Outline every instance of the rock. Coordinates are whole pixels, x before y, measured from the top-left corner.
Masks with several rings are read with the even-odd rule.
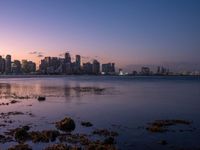
[[[20,101],[13,100],[9,103],[14,104],[19,102]]]
[[[167,142],[164,140],[162,140],[158,142],[158,144],[165,145],[167,145]]]
[[[28,144],[19,144],[17,145],[16,145],[10,148],[7,149],[9,150],[32,150],[32,148],[30,148]]]
[[[55,144],[53,145],[48,147],[43,150],[69,150],[69,147],[65,146],[67,145],[61,144]]]
[[[115,141],[113,137],[109,137],[105,139],[103,143],[107,145],[112,145],[116,142]]]
[[[81,124],[82,126],[89,127],[93,126],[94,125],[90,122],[82,121]]]
[[[22,127],[22,128],[27,131],[31,130],[29,129],[31,128],[27,125],[25,126]]]
[[[56,128],[62,131],[69,132],[74,130],[75,128],[75,123],[73,119],[67,117],[62,120],[58,122],[56,122]]]
[[[0,135],[0,143],[12,142],[12,140],[13,142],[12,137],[7,136],[7,137],[3,135]]]
[[[168,131],[168,126],[176,125],[180,124],[185,125],[190,125],[191,123],[190,121],[175,119],[177,120],[157,120],[149,124],[149,126],[145,129],[151,132],[164,132]]]
[[[42,131],[33,131],[29,133],[31,139],[34,143],[39,142],[50,142],[50,141],[52,142],[56,140],[56,139],[60,134],[58,131],[54,130],[46,130]]]
[[[113,131],[110,131],[106,129],[97,129],[93,131],[93,135],[94,134],[102,136],[118,136],[118,133]]]
[[[21,142],[22,141],[26,141],[29,137],[29,135],[26,129],[22,128],[18,128],[18,130],[17,128],[14,134],[14,136],[16,140],[17,141]]]
[[[46,99],[47,98],[43,96],[39,96],[38,99],[38,101],[45,101]]]

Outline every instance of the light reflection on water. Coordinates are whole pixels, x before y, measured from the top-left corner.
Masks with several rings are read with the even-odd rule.
[[[79,125],[81,120],[88,120],[95,124],[95,128],[111,128],[117,130],[121,133],[117,140],[120,147],[127,147],[123,149],[147,149],[151,148],[156,149],[170,149],[169,146],[163,147],[156,143],[161,139],[167,139],[172,145],[199,146],[197,141],[200,137],[198,126],[200,128],[200,114],[199,110],[200,98],[200,80],[195,78],[159,78],[153,77],[139,78],[129,77],[125,78],[117,77],[87,77],[89,76],[76,77],[70,76],[72,77],[59,78],[55,78],[1,79],[0,82],[0,103],[5,101],[6,102],[14,98],[8,96],[10,95],[29,96],[29,99],[21,99],[19,103],[6,106],[0,106],[1,112],[18,111],[34,113],[35,117],[25,116],[27,115],[11,117],[15,122],[3,129],[0,129],[0,132],[4,131],[8,128],[16,127],[21,124],[34,124],[33,129],[43,129],[55,127],[51,123],[62,118],[67,115],[75,119],[78,125],[75,132],[86,132],[93,129],[85,129]],[[192,120],[197,130],[193,133],[185,133],[181,134],[177,133],[169,133],[160,135],[150,134],[144,129],[138,129],[138,127],[145,126],[147,123],[158,119],[181,119]],[[83,87],[92,87],[105,88],[105,91],[101,92],[95,92],[92,90],[84,92],[79,91]],[[43,95],[47,97],[47,100],[43,102],[38,102],[36,98],[39,95]]]

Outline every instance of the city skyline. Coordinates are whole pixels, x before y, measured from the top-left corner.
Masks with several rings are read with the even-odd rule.
[[[42,1],[37,0],[28,2],[24,0],[18,1],[19,0],[9,1],[0,1],[0,16],[1,20],[0,35],[0,55],[10,54],[18,60],[27,59],[31,60],[39,64],[40,59],[44,56],[54,56],[58,57],[68,50],[72,55],[79,54],[86,58],[97,59],[104,63],[110,61],[116,63],[119,68],[127,68],[126,70],[131,71],[133,67],[129,66],[158,65],[166,65],[175,70],[180,70],[185,68],[187,70],[200,70],[200,49],[199,45],[200,41],[199,17],[200,13],[200,2],[196,0],[190,1],[185,0],[165,1],[154,0],[150,2],[145,1],[92,1],[88,0],[83,2],[79,1]]]
[[[61,54],[63,55],[58,57],[54,56],[53,57],[47,56],[42,58],[41,59],[38,67],[37,68],[36,63],[27,59],[19,60],[12,58],[12,56],[8,54],[5,56],[0,55],[0,75],[12,75],[31,74],[35,75],[48,74],[54,74],[71,75],[75,74],[80,75],[86,74],[91,75],[99,75],[103,73],[105,75],[115,75],[115,63],[100,63],[97,59],[89,60],[88,60],[84,62],[82,60],[83,57],[77,54],[73,60],[69,52],[65,52],[67,53]],[[42,57],[42,54],[40,54],[41,56]]]
[[[98,61],[100,60],[94,59],[90,60],[89,58],[87,59],[78,54],[75,55],[75,58],[72,58],[71,54],[68,52],[66,52],[61,55],[58,56],[60,57],[52,56],[44,56],[41,54],[39,54],[41,59],[40,60],[39,66],[34,62],[30,60],[26,59],[21,60],[21,61],[14,58],[10,55],[8,54],[5,56],[0,55],[0,75],[56,75],[132,75],[137,76],[135,75],[150,76],[164,76],[191,75],[200,75],[200,70],[196,70],[190,71],[188,70],[174,71],[168,66],[158,65],[154,66],[147,64],[149,65],[138,66],[132,67],[134,66],[129,66],[131,71],[127,73],[126,69],[117,67],[115,63],[116,62],[113,62],[109,61],[105,63]],[[36,52],[32,52],[33,55]],[[81,61],[84,59],[86,61]]]

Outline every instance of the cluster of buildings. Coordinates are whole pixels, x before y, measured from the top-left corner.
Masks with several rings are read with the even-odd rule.
[[[130,74],[131,73],[124,73],[122,69],[119,69],[118,73],[117,71],[116,73],[115,67],[115,63],[109,63],[103,64],[101,65],[99,61],[95,59],[91,62],[81,63],[81,58],[80,54],[75,56],[75,61],[72,61],[70,54],[69,52],[65,53],[64,58],[56,57],[46,57],[42,59],[38,69],[36,69],[36,63],[26,60],[18,61],[20,60],[13,60],[12,62],[12,59],[11,55],[7,55],[4,59],[0,54],[0,74],[4,75],[11,74],[15,75],[22,74],[42,74],[46,75],[55,74],[63,75],[72,74],[78,74],[99,75],[99,74],[106,75],[140,75],[138,76],[161,75],[200,75],[200,71],[191,72],[187,72],[187,71],[179,73],[174,73],[169,71],[169,69],[159,66],[157,67],[157,71],[151,71],[149,67],[141,67],[141,71],[134,71]]]
[[[12,61],[11,56],[12,55],[6,55],[6,56],[4,59],[0,54],[0,74],[28,74],[35,73],[36,71],[36,65],[35,63],[31,61],[23,60],[22,61],[16,60]]]
[[[7,55],[4,59],[1,55],[0,58],[0,74],[4,74],[7,75],[11,74],[15,75],[22,74],[88,74],[99,75],[97,74],[114,75],[115,73],[115,64],[113,63],[102,64],[102,66],[100,66],[100,62],[98,60],[94,60],[91,62],[81,63],[81,58],[80,54],[75,56],[75,61],[73,62],[69,53],[65,53],[64,58],[54,57],[46,57],[42,59],[38,69],[36,71],[36,63],[26,60],[18,61],[20,60],[13,60],[12,62],[12,58],[11,55]]]
[[[172,75],[172,72],[169,71],[169,69],[159,66],[158,65],[157,70],[156,72],[151,71],[149,67],[141,67],[141,71],[140,72],[134,71],[133,70],[132,75],[141,75],[145,76],[154,75]]]
[[[41,60],[41,64],[39,66],[39,72],[42,74],[92,74],[97,75],[101,73],[100,66],[100,62],[97,60],[93,60],[92,64],[91,62],[83,63],[81,66],[81,57],[80,55],[76,55],[75,57],[75,61],[73,63],[69,53],[65,53],[64,58],[54,57],[45,57],[45,58]],[[109,63],[107,64],[102,64],[102,73],[105,74],[115,74],[115,64],[113,63]]]

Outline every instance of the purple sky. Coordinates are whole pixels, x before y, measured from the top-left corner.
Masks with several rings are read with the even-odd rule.
[[[58,56],[66,51],[70,51],[72,55],[79,54],[90,60],[96,58],[103,62],[116,62],[117,66],[126,68],[126,65],[133,66],[129,68],[134,70],[134,66],[150,64],[163,65],[169,64],[174,69],[178,68],[180,64],[187,69],[200,69],[200,10],[200,1],[196,0],[143,0],[83,0],[5,0],[0,1],[0,55],[12,54],[13,58],[20,59],[26,58],[38,62],[41,58],[40,56]]]

